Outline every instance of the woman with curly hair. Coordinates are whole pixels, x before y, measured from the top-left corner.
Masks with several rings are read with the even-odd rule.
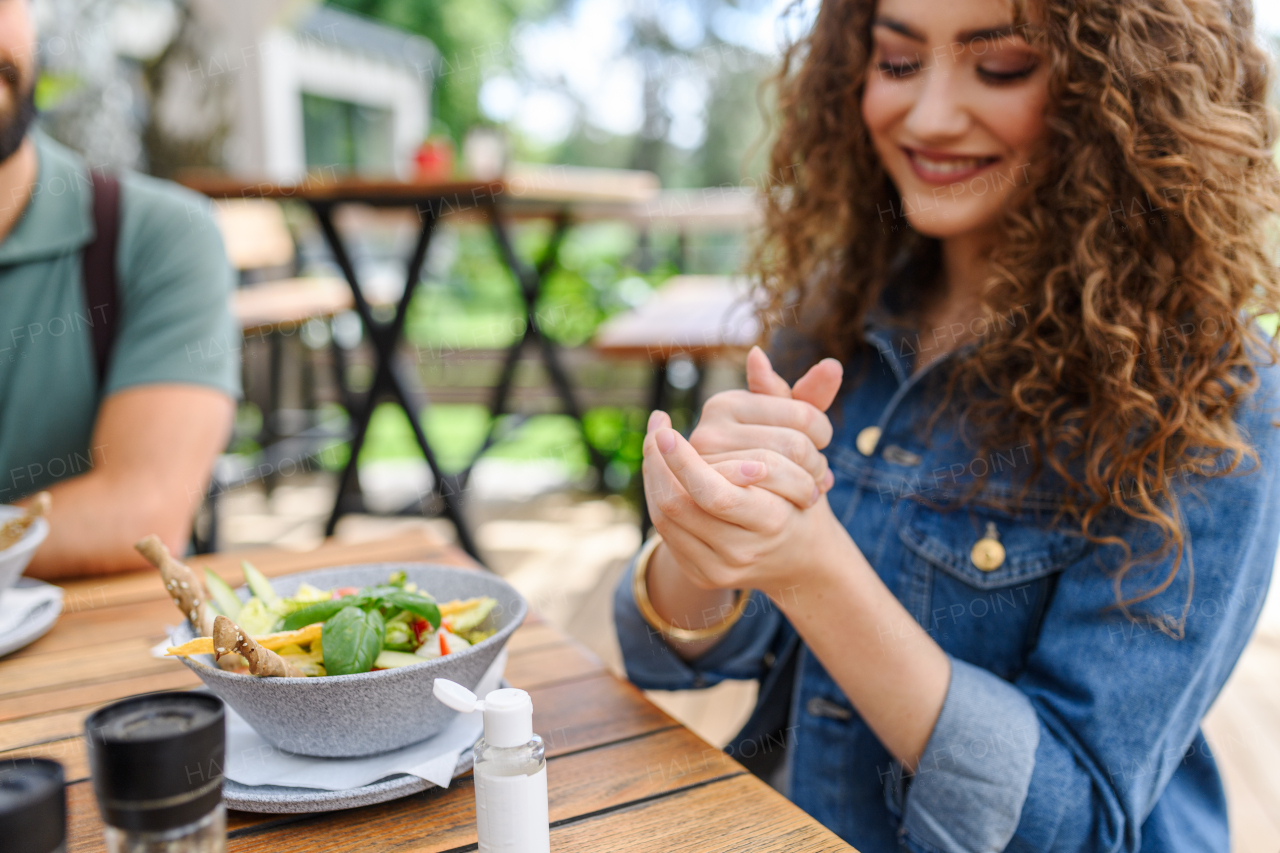
[[[1225,794],[1199,724],[1237,660],[1258,616],[1276,554],[1278,505],[1275,347],[1254,321],[1280,304],[1275,235],[1280,194],[1267,101],[1268,59],[1255,42],[1248,0],[824,0],[808,35],[787,50],[778,84],[782,122],[772,154],[765,237],[757,256],[776,362],[787,376],[825,356],[791,386],[758,349],[748,356],[748,390],[712,397],[688,442],[656,411],[645,442],[644,489],[656,531],[617,590],[615,610],[629,676],[643,687],[680,690],[737,678],[760,681],[759,704],[729,751],[860,851],[1228,851]]]

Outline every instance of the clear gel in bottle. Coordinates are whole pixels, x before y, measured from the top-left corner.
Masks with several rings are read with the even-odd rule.
[[[532,731],[532,702],[527,692],[509,688],[491,691],[482,702],[469,690],[446,679],[436,679],[433,692],[446,706],[464,713],[479,710],[483,712],[484,735],[474,746],[474,779],[479,853],[550,853],[545,751],[543,740]]]

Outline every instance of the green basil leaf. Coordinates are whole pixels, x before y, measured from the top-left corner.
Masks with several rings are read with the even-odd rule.
[[[284,618],[280,630],[295,630],[317,622],[324,622],[341,610],[352,603],[350,599],[333,600],[317,602],[303,607]]]
[[[426,620],[431,624],[433,630],[438,629],[441,621],[441,617],[439,609],[435,602],[429,597],[401,590],[385,595],[383,599],[396,606]]]
[[[348,604],[326,621],[322,630],[322,644],[325,668],[328,675],[354,674],[370,671],[377,656],[381,650],[385,635],[385,622],[377,610],[367,612],[356,606]]]

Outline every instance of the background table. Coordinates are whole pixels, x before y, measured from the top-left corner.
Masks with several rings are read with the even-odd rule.
[[[533,613],[509,642],[508,680],[533,695],[535,729],[547,742],[552,851],[699,851],[836,851],[852,849],[725,755],[649,703],[637,689],[613,677],[591,653]],[[85,717],[102,704],[139,693],[194,688],[201,682],[178,661],[152,658],[150,651],[178,616],[155,571],[113,577],[65,582],[65,610],[54,630],[36,643],[0,661],[0,762],[39,755],[61,761],[67,771],[68,851],[104,850],[81,734]],[[434,853],[475,849],[473,790],[469,776],[455,780],[448,790],[433,789],[388,803],[346,811],[286,816],[228,812],[229,851],[410,851]],[[473,566],[461,551],[417,533],[360,545],[329,544],[307,554],[271,550],[191,558],[191,566],[208,566],[233,584],[240,584],[239,559],[246,558],[269,576],[344,563],[419,560]]]
[[[334,260],[349,285],[354,304],[375,352],[375,374],[363,406],[349,412],[353,424],[350,455],[340,478],[334,506],[325,531],[331,536],[341,515],[364,508],[356,492],[358,459],[372,414],[381,397],[389,396],[404,412],[433,477],[433,491],[442,501],[445,515],[454,523],[460,545],[472,556],[479,556],[461,501],[475,463],[496,441],[498,419],[506,413],[516,367],[527,345],[534,345],[567,414],[581,427],[583,413],[560,358],[558,346],[542,329],[537,306],[545,278],[557,267],[559,251],[569,227],[581,218],[629,217],[635,205],[653,198],[658,190],[657,177],[649,173],[555,166],[515,170],[499,180],[406,181],[317,174],[291,184],[247,180],[214,173],[190,172],[179,177],[183,184],[212,198],[294,200],[305,203],[314,214]],[[524,303],[526,316],[523,331],[511,345],[489,403],[492,426],[470,464],[457,474],[449,477],[441,471],[420,421],[421,406],[411,393],[413,387],[397,368],[395,358],[435,225],[443,219],[477,219],[488,223],[503,262],[515,280]],[[384,208],[414,208],[419,218],[419,236],[406,264],[406,283],[390,320],[378,322],[362,288],[350,250],[334,223],[335,208],[353,204]],[[508,219],[551,219],[554,228],[540,257],[531,265],[518,256],[511,234]],[[602,473],[606,462],[583,433],[591,464]]]

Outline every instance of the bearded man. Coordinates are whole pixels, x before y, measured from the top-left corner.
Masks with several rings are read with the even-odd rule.
[[[131,544],[149,533],[158,534],[172,552],[182,553],[218,453],[226,446],[239,390],[239,332],[227,305],[234,280],[206,200],[174,185],[132,172],[114,175],[89,167],[80,157],[33,128],[36,44],[29,0],[0,0],[0,503],[22,503],[39,489],[53,493],[49,534],[26,573],[48,579],[147,567]]]

